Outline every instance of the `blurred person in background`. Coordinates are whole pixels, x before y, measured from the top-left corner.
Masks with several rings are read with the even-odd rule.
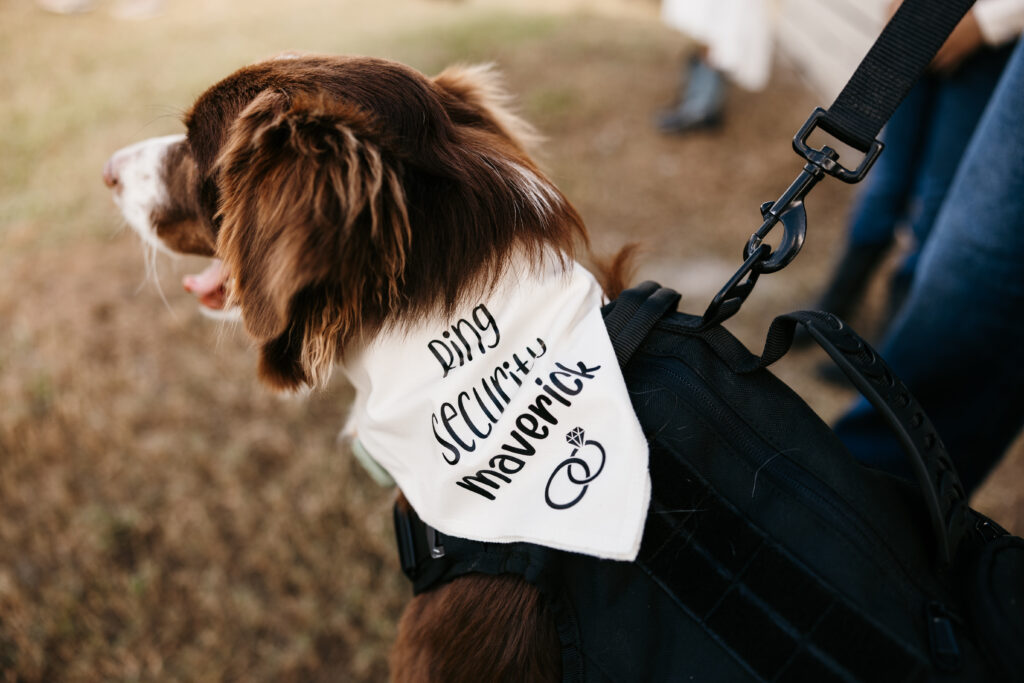
[[[881,137],[886,145],[856,201],[850,221],[845,248],[815,307],[845,318],[853,313],[862,299],[871,278],[896,241],[897,227],[907,226],[911,244],[888,282],[888,294],[879,337],[899,310],[909,290],[923,245],[927,240],[969,140],[1005,66],[1014,42],[1024,28],[1024,0],[979,0],[952,33],[935,58],[928,73],[914,86],[888,123]],[[890,6],[890,16],[899,7],[899,0]]]
[[[1024,41],[1019,41],[972,136],[925,245],[905,302],[881,347],[882,355],[922,404],[947,447],[969,496],[1004,454],[1024,425],[1024,365],[1019,358],[1024,346],[1024,117]],[[898,441],[873,408],[862,399],[836,424],[836,432],[860,462],[910,477]]]
[[[164,0],[118,0],[111,10],[111,14],[117,19],[146,19],[158,16],[162,13]],[[95,0],[36,0],[36,4],[44,10],[58,14],[75,14],[88,12],[95,8]]]
[[[680,89],[677,104],[659,115],[657,125],[660,132],[677,134],[718,125],[721,121],[725,103],[726,78],[744,89],[756,91],[764,88],[770,75],[773,49],[773,27],[777,8],[775,0],[662,0],[662,19],[669,26],[681,32],[698,44],[698,50],[689,57],[680,76]]]

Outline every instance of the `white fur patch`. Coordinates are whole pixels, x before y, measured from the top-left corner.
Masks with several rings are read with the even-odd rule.
[[[221,309],[213,309],[201,304],[199,310],[202,315],[213,320],[234,323],[238,323],[242,321],[242,315],[240,307],[236,306],[231,306]]]
[[[117,179],[113,194],[114,200],[128,223],[146,243],[167,254],[173,254],[158,237],[151,218],[155,209],[167,202],[168,194],[161,173],[161,166],[169,148],[185,139],[183,133],[147,139],[118,151],[109,160]]]
[[[553,207],[559,203],[558,196],[549,184],[541,180],[536,173],[521,165],[510,161],[508,166],[518,180],[517,184],[521,191],[525,200],[531,204],[536,212],[544,217],[553,214]]]

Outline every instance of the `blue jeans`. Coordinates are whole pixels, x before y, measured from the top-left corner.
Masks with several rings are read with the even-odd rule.
[[[886,147],[866,181],[867,185],[858,197],[851,219],[848,238],[851,246],[886,245],[893,240],[896,226],[907,223],[915,239],[915,246],[900,267],[898,277],[911,277],[917,261],[920,246],[924,244],[931,230],[969,139],[999,78],[1010,52],[1009,47],[996,50],[983,50],[971,57],[953,74],[943,77],[927,75],[914,86],[888,123],[883,134]]]
[[[1024,44],[1022,40],[1013,53],[970,142],[921,256],[908,298],[882,345],[882,355],[926,409],[955,462],[969,494],[975,489],[1004,453],[1024,423],[1024,117]],[[861,399],[838,423],[835,430],[860,462],[897,473],[909,474],[898,444],[871,406]]]

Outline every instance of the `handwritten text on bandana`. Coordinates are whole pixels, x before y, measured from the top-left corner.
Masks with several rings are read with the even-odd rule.
[[[566,272],[552,264],[538,273],[522,271],[508,277],[485,301],[473,303],[451,320],[387,334],[347,360],[345,369],[357,390],[353,416],[359,441],[396,481],[421,518],[442,533],[491,542],[525,541],[612,559],[633,559],[638,549],[649,498],[646,443],[634,412],[600,313],[601,291],[587,270],[575,264]]]

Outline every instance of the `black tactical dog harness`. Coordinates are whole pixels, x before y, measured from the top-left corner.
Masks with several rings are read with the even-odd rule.
[[[610,561],[525,543],[483,543],[439,534],[411,512],[394,511],[401,564],[418,594],[468,573],[517,575],[539,588],[551,607],[562,644],[563,681],[831,681],[897,681],[944,680],[943,672],[957,672],[951,680],[994,680],[968,623],[961,584],[969,581],[960,566],[973,563],[980,550],[981,537],[962,538],[951,569],[936,571],[936,548],[915,486],[857,465],[831,431],[799,397],[762,367],[788,350],[797,313],[775,326],[763,357],[753,356],[719,325],[694,334],[695,317],[672,313],[679,295],[649,284],[627,292],[606,309],[605,321],[624,370],[627,386],[650,446],[651,501],[640,551],[635,562]],[[990,539],[1006,533],[967,508],[953,487],[942,496],[950,519],[967,514]],[[1024,546],[1018,545],[1012,560],[1024,570]],[[930,424],[921,424],[926,442]]]

